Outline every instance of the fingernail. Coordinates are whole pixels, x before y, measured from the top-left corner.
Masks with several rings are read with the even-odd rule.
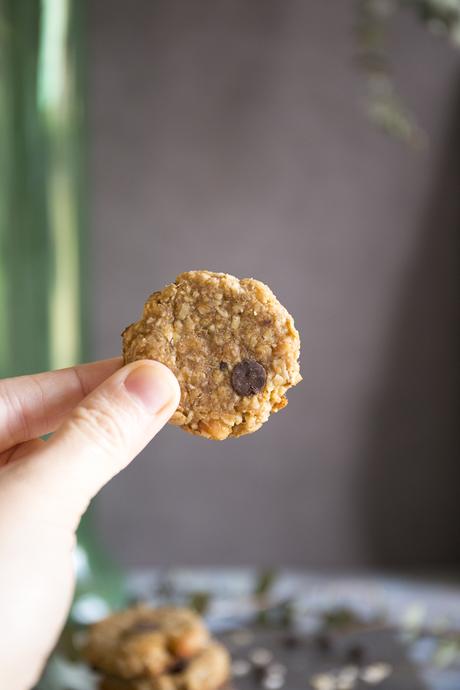
[[[140,402],[146,409],[150,413],[157,414],[167,405],[171,402],[174,394],[173,386],[173,379],[172,375],[167,368],[156,362],[151,364],[139,365],[132,371],[128,375],[124,382],[125,387],[133,398]]]

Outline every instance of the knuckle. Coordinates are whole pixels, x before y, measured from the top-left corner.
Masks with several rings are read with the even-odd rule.
[[[119,422],[108,408],[102,404],[96,404],[88,401],[83,405],[78,405],[75,409],[69,421],[71,425],[88,440],[105,452],[110,452],[119,447],[125,445],[125,436]]]
[[[2,434],[3,445],[8,446],[12,446],[19,442],[28,436],[29,431],[27,418],[20,401],[13,388],[1,382],[0,385],[0,399],[1,403],[0,414],[0,418],[2,430]]]

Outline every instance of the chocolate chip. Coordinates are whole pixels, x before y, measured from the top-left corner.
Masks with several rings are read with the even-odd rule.
[[[124,631],[123,635],[126,636],[136,635],[146,633],[154,632],[159,630],[159,626],[157,624],[147,621],[139,621],[131,626],[131,627]]]
[[[321,652],[326,653],[330,651],[332,647],[332,641],[330,636],[325,633],[319,633],[314,637],[314,642],[316,646]]]
[[[250,663],[245,659],[234,659],[231,668],[233,677],[242,677],[247,676],[251,669]]]
[[[241,396],[248,396],[253,395],[260,391],[265,386],[267,375],[265,369],[260,363],[254,360],[243,360],[233,368],[231,376],[231,384],[234,391]]]
[[[219,369],[222,371],[226,371],[228,368],[228,363],[224,361],[221,361],[219,365]]]
[[[173,666],[169,667],[168,672],[168,674],[173,675],[179,674],[181,673],[187,668],[188,664],[187,660],[183,659],[178,659],[174,664]]]
[[[260,684],[265,680],[267,674],[266,673],[266,668],[262,667],[253,666],[252,670],[252,674],[257,683]]]
[[[365,655],[365,651],[362,645],[356,644],[349,647],[346,651],[345,656],[347,661],[354,664],[359,664],[362,662]]]
[[[301,642],[301,638],[297,635],[294,633],[289,633],[283,638],[282,642],[284,647],[288,649],[294,649],[300,646]]]

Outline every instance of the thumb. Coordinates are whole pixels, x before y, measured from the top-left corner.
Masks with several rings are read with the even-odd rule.
[[[22,475],[26,477],[26,484],[33,489],[36,503],[37,495],[43,498],[40,515],[56,520],[70,519],[75,527],[92,497],[139,453],[164,425],[175,411],[180,399],[180,390],[178,382],[170,370],[159,362],[143,360],[125,366],[110,377],[81,402],[35,457],[18,463]]]

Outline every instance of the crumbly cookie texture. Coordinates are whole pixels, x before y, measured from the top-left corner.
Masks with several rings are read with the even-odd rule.
[[[99,690],[217,690],[226,682],[230,674],[230,658],[226,649],[217,642],[211,642],[207,647],[193,658],[179,664],[164,673],[154,678],[139,678],[131,680],[125,680],[111,676],[107,676],[101,679]]]
[[[182,388],[180,405],[170,421],[191,433],[218,440],[254,432],[267,420],[271,412],[276,412],[287,405],[286,391],[300,381],[299,363],[300,339],[291,316],[265,284],[251,278],[240,280],[230,275],[202,270],[183,273],[161,291],[153,293],[146,302],[141,319],[122,331],[124,363],[146,358],[154,359],[166,364],[175,374]]]
[[[205,648],[209,641],[209,635],[200,617],[188,609],[168,607],[153,609],[146,606],[137,606],[114,614],[90,627],[88,633],[88,637],[83,653],[85,660],[97,670],[125,679],[140,677],[155,677],[176,664],[178,660],[192,657]]]

